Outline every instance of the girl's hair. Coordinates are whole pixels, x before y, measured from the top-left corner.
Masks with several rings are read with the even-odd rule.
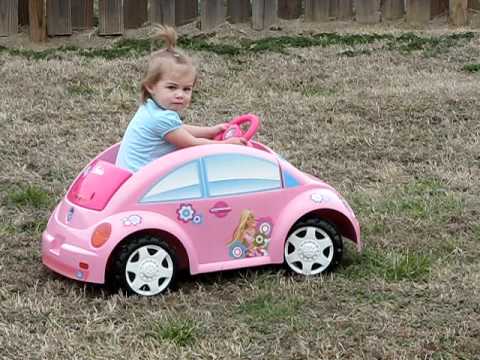
[[[245,231],[250,225],[249,223],[255,219],[254,215],[253,215],[252,211],[246,209],[242,211],[239,224],[235,230],[233,236],[232,242],[237,240],[243,242],[243,235]]]
[[[153,52],[150,57],[146,74],[141,83],[141,94],[140,99],[142,103],[152,96],[151,95],[146,87],[153,85],[157,82],[162,79],[163,76],[171,70],[172,65],[183,65],[190,67],[194,70],[192,59],[176,49],[177,38],[177,34],[174,28],[167,26],[160,25],[156,27],[157,32],[153,35],[153,39],[161,39],[166,44],[165,48]]]

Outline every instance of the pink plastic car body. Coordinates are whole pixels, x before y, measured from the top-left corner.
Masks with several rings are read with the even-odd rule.
[[[341,259],[343,237],[354,241],[359,252],[362,247],[359,224],[353,212],[342,196],[326,183],[297,169],[266,146],[252,141],[251,146],[221,145],[203,145],[179,150],[163,156],[133,174],[114,165],[120,144],[113,145],[93,159],[76,179],[55,209],[42,236],[42,261],[48,268],[67,277],[85,282],[102,284],[112,280],[128,291],[142,295],[155,295],[170,286],[177,270],[184,268],[195,274],[286,262],[293,271],[306,275],[315,275],[336,265]]]

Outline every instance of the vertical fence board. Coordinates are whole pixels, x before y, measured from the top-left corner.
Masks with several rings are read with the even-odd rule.
[[[278,4],[278,0],[253,0],[252,5],[252,25],[253,29],[257,30],[261,30],[268,27],[273,24],[277,21]]]
[[[329,0],[330,5],[329,6],[329,17],[335,19],[337,16],[337,0]]]
[[[343,20],[345,19],[349,19],[353,17],[353,0],[337,0],[337,8],[336,15],[337,19]]]
[[[125,29],[139,28],[147,21],[148,17],[148,0],[124,0],[123,6],[124,10],[124,23]]]
[[[20,26],[27,25],[28,25],[29,21],[28,16],[28,0],[19,0],[18,3],[18,23]]]
[[[464,26],[467,24],[468,14],[468,0],[450,0],[449,5],[449,21],[455,26]]]
[[[164,25],[175,26],[175,0],[151,0],[150,5],[150,21],[153,23],[159,23]]]
[[[18,0],[4,0],[0,2],[0,36],[7,36],[12,34],[16,34],[18,31]]]
[[[302,1],[300,0],[278,0],[278,16],[283,19],[295,19],[299,17],[301,13],[302,7]]]
[[[330,0],[305,0],[305,21],[315,22],[328,21],[330,18]]]
[[[477,10],[480,10],[480,0],[469,0],[469,8]]]
[[[47,30],[49,36],[62,35],[72,35],[71,6],[71,0],[47,0]]]
[[[46,27],[46,21],[44,4],[44,0],[29,0],[29,26],[30,36],[33,42],[39,42],[47,40]]]
[[[380,22],[381,15],[380,8],[380,0],[355,0],[356,19],[359,23],[366,24],[372,24]]]
[[[431,16],[431,0],[407,0],[407,21],[411,23],[426,23],[430,20]]]
[[[72,15],[72,30],[81,30],[88,29],[93,27],[93,13],[94,9],[93,5],[93,0],[71,0],[72,5],[71,17]]]
[[[383,18],[387,20],[392,20],[399,19],[403,17],[405,13],[405,4],[404,0],[383,0],[382,3],[382,10]]]
[[[239,23],[248,22],[250,18],[252,13],[252,9],[251,5],[250,0],[228,0],[227,5],[227,18],[230,23]]]
[[[198,14],[198,0],[175,0],[175,25],[183,25],[192,22],[197,18]]]
[[[446,12],[448,12],[449,4],[449,0],[432,0],[431,5],[431,17],[432,17],[443,14]]]
[[[209,30],[214,28],[218,25],[224,22],[226,14],[225,4],[223,0],[202,0],[200,4],[201,6],[201,30]]]
[[[121,0],[99,0],[99,35],[115,35],[122,34],[124,30],[123,1]]]

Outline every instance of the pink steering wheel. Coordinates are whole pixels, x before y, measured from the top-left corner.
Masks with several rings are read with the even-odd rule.
[[[260,124],[260,120],[256,115],[250,114],[244,114],[233,119],[229,122],[226,130],[220,133],[215,136],[215,140],[224,140],[233,137],[243,137],[248,141],[253,137],[258,130]],[[240,127],[245,123],[249,123],[249,127],[244,133]]]

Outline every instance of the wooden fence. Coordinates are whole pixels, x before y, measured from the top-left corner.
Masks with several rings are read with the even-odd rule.
[[[121,35],[126,29],[137,28],[148,22],[165,24],[177,26],[189,23],[199,19],[202,30],[209,30],[225,21],[233,23],[250,22],[254,30],[260,30],[272,26],[279,19],[295,19],[303,15],[304,22],[320,22],[352,19],[363,24],[371,24],[383,21],[405,18],[409,23],[426,23],[433,17],[443,14],[448,14],[449,22],[455,26],[467,25],[469,12],[480,12],[480,0],[250,0],[92,0],[0,0],[0,36],[7,36],[17,33],[20,26],[28,25],[31,38],[35,41],[44,41],[49,36],[70,35],[73,31],[91,29],[98,21],[98,34],[103,35]]]

